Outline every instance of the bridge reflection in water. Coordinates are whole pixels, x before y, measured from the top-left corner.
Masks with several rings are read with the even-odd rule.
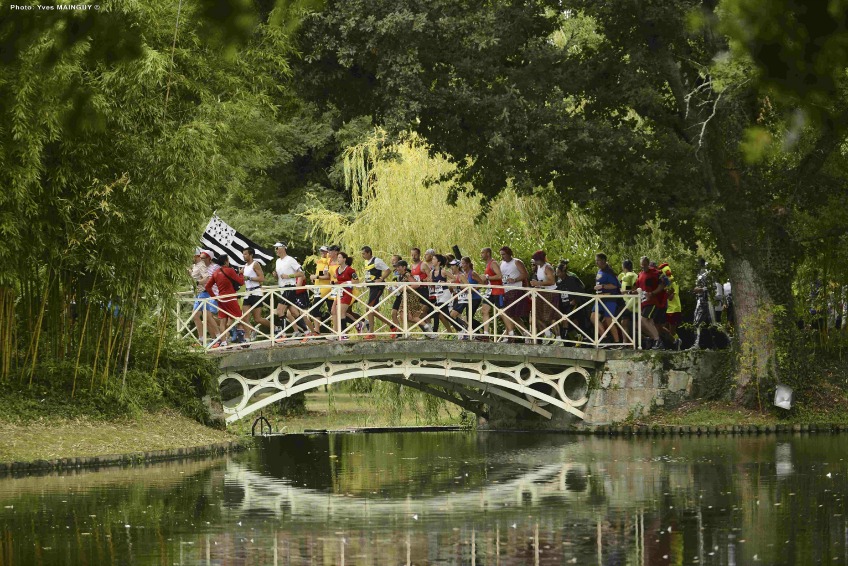
[[[623,535],[638,557],[643,552],[644,506],[668,485],[668,476],[644,463],[595,463],[585,443],[569,437],[481,434],[437,433],[425,434],[294,436],[263,439],[264,450],[249,461],[229,462],[224,473],[226,505],[233,520],[266,521],[271,517],[297,532],[277,533],[274,555],[278,561],[299,540],[312,525],[351,525],[332,544],[332,537],[315,537],[310,546],[323,548],[323,557],[371,564],[428,563],[452,556],[463,563],[491,563],[492,557],[503,557],[509,563],[552,564],[566,556],[587,553],[585,548],[568,549],[591,538],[595,556],[602,559],[610,544],[621,545]],[[686,469],[672,480],[678,490],[692,488],[692,477]],[[400,548],[389,549],[391,539],[400,544]]]
[[[846,464],[841,457],[848,449],[848,436],[823,434],[615,439],[544,434],[476,433],[289,435],[262,439],[255,450],[225,458],[90,472],[0,479],[0,564],[151,564],[354,564],[367,566],[390,564],[617,564],[642,565],[846,564]]]

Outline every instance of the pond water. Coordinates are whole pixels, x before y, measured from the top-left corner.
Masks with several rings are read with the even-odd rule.
[[[708,564],[848,564],[846,511],[848,435],[811,435],[614,439],[547,434],[481,432],[292,435],[258,440],[256,449],[230,457],[131,468],[0,480],[0,566],[42,564],[579,564],[619,565]]]

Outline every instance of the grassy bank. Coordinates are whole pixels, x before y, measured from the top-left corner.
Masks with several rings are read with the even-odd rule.
[[[0,462],[28,461],[154,451],[191,447],[231,441],[250,433],[251,425],[259,413],[246,417],[223,431],[208,427],[171,409],[125,413],[106,414],[82,403],[70,417],[58,415],[68,414],[53,401],[19,397],[13,410],[11,400],[7,396],[4,410],[0,411]],[[309,429],[340,429],[369,426],[462,425],[461,409],[452,405],[442,406],[434,416],[424,417],[425,410],[404,410],[396,419],[380,408],[369,394],[343,393],[329,394],[321,390],[306,395],[306,413],[294,416],[284,416],[274,409],[263,413],[271,422],[275,432],[297,433]]]
[[[190,352],[164,350],[156,373],[144,369],[129,369],[126,378],[105,380],[91,368],[67,362],[58,363],[46,362],[36,368],[32,384],[25,373],[0,382],[0,462],[24,462],[158,451],[211,445],[235,440],[236,436],[230,432],[209,428],[212,420],[201,398],[208,390],[214,374],[214,364]]]
[[[185,448],[231,441],[237,438],[230,432],[213,429],[172,411],[164,410],[156,413],[144,413],[131,417],[107,420],[82,417],[67,419],[59,417],[43,418],[29,422],[0,421],[0,435],[4,439],[0,446],[0,462],[29,461],[76,457],[84,457]]]
[[[339,430],[349,428],[395,426],[433,426],[469,424],[462,421],[462,409],[455,405],[448,403],[443,404],[436,413],[428,417],[423,407],[407,408],[395,417],[377,403],[372,394],[342,393],[329,393],[321,391],[311,391],[306,396],[306,413],[299,415],[282,415],[273,410],[262,412],[270,422],[275,432],[297,433],[309,429]],[[250,434],[250,429],[255,419],[259,416],[258,412],[230,426],[231,430],[239,434]]]
[[[814,408],[806,406],[798,406],[789,411],[775,408],[769,408],[762,411],[744,408],[730,402],[722,401],[689,401],[674,409],[659,409],[649,415],[629,420],[626,424],[639,425],[685,426],[779,425],[792,425],[796,424],[807,425],[848,425],[848,401],[842,399],[843,405]]]

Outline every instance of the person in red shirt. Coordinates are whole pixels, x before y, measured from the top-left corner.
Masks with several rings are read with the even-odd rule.
[[[497,286],[486,290],[482,304],[483,332],[484,335],[483,340],[489,340],[489,320],[496,326],[496,317],[491,314],[503,306],[504,290],[502,286],[502,274],[500,268],[500,263],[492,258],[492,248],[486,247],[481,250],[481,260],[485,264],[484,277],[488,285]]]
[[[641,303],[642,317],[642,327],[649,335],[654,343],[652,349],[662,349],[663,344],[660,339],[658,325],[665,324],[667,304],[666,279],[658,269],[650,266],[650,261],[648,257],[643,256],[640,261],[641,268],[635,288],[641,289],[644,295]]]
[[[353,289],[352,284],[359,283],[357,272],[352,268],[353,259],[346,253],[340,252],[338,257],[340,261],[339,265],[335,267],[336,271],[336,283],[340,286],[333,290],[339,300],[334,301],[332,314],[334,327],[341,340],[347,340],[348,336],[342,332],[342,320],[346,318],[348,310],[353,300]]]
[[[239,320],[243,315],[236,296],[235,284],[245,285],[244,277],[229,266],[229,259],[227,255],[217,256],[214,262],[222,267],[214,272],[205,285],[205,290],[212,296],[218,299],[218,318],[227,319]],[[218,339],[212,347],[227,346],[227,330],[232,321],[224,320],[221,325],[221,333]],[[243,324],[239,324],[236,331],[236,343],[245,343]],[[214,294],[214,285],[217,285],[218,294]]]

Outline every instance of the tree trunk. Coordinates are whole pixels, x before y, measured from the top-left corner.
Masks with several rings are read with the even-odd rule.
[[[725,256],[725,265],[731,281],[732,298],[736,322],[736,350],[738,351],[735,399],[747,405],[755,404],[761,409],[766,395],[778,377],[778,343],[776,313],[781,311],[768,289],[763,276],[747,258],[736,256]]]

